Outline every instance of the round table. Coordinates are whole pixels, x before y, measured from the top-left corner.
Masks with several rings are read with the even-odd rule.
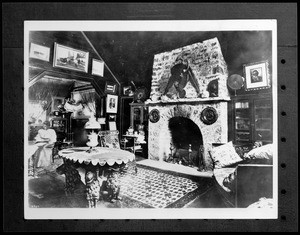
[[[103,198],[113,201],[115,199],[119,199],[120,185],[118,179],[118,177],[120,170],[129,170],[128,163],[132,163],[130,166],[130,170],[134,169],[136,171],[135,155],[131,152],[120,149],[103,147],[96,147],[91,149],[90,147],[76,147],[72,148],[64,149],[58,153],[63,159],[64,164],[63,164],[56,169],[59,174],[65,174],[66,178],[66,182],[65,189],[66,195],[73,194],[78,183],[81,183],[81,178],[77,169],[82,167],[85,171],[86,196],[90,207],[96,207],[97,201]]]

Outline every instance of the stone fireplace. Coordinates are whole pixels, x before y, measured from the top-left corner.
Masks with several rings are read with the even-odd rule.
[[[209,150],[211,149],[212,143],[226,143],[228,139],[227,109],[227,100],[217,100],[208,102],[202,101],[203,102],[165,103],[158,103],[149,105],[149,114],[153,110],[158,111],[159,115],[159,119],[156,123],[149,121],[148,146],[149,160],[166,161],[170,155],[175,154],[172,151],[172,146],[174,149],[174,141],[172,138],[171,131],[169,127],[169,121],[175,117],[182,117],[191,120],[199,129],[202,136],[198,139],[202,139],[203,153],[202,166],[198,166],[205,170],[211,168],[211,160],[209,154]],[[205,108],[215,108],[217,115],[217,120],[213,123],[209,125],[204,123],[201,120],[201,114]],[[197,141],[193,142],[194,138],[190,138],[190,143],[193,151],[197,149]],[[188,142],[186,142],[181,146],[175,146],[178,148],[187,149]],[[186,137],[187,141],[188,141],[188,133],[182,133],[183,137]],[[191,136],[198,131],[192,130],[190,130]]]
[[[150,98],[145,103],[148,107],[149,114],[148,137],[148,156],[150,160],[170,162],[170,156],[174,156],[174,152],[180,149],[183,155],[188,151],[189,157],[196,152],[201,152],[201,159],[197,160],[191,164],[180,158],[178,163],[199,168],[199,170],[206,170],[211,169],[212,165],[211,159],[209,153],[213,143],[224,143],[228,142],[228,112],[227,108],[230,98],[227,86],[228,70],[217,38],[213,38],[208,40],[158,54],[154,56],[153,69]]]

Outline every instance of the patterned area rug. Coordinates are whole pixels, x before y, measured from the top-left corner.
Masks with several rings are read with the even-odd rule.
[[[172,172],[167,172],[149,167],[137,165],[137,172],[131,171],[121,174],[119,179],[121,184],[121,188],[120,195],[137,201],[147,205],[152,208],[180,208],[210,188],[210,183],[204,183],[198,182],[194,179]]]

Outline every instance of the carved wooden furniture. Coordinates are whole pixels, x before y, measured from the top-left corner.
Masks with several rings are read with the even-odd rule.
[[[86,196],[89,203],[89,207],[96,207],[97,200],[101,200],[103,195],[109,200],[118,199],[118,193],[120,190],[120,185],[118,181],[118,175],[120,171],[130,168],[130,170],[136,168],[135,159],[135,155],[131,152],[116,148],[100,147],[95,147],[91,152],[89,147],[75,147],[59,151],[59,155],[63,158],[64,164],[64,173],[66,176],[66,192],[71,193],[75,190],[69,188],[71,179],[73,176],[77,168],[82,168],[85,172],[85,179],[82,181],[85,183],[87,190],[87,194]],[[99,193],[95,191],[95,188],[99,188]],[[100,185],[100,187],[93,187],[96,185]],[[129,168],[128,163],[132,163]]]

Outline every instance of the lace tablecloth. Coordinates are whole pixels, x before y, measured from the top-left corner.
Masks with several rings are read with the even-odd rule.
[[[83,163],[87,165],[87,164],[92,163],[95,167],[98,163],[101,166],[105,165],[106,163],[110,166],[114,165],[115,163],[120,164],[129,162],[135,160],[135,155],[131,152],[120,149],[103,147],[97,147],[92,150],[93,151],[88,151],[90,147],[73,147],[75,148],[70,148],[61,150],[58,154],[63,158],[70,160],[74,162],[78,162],[81,164]]]

